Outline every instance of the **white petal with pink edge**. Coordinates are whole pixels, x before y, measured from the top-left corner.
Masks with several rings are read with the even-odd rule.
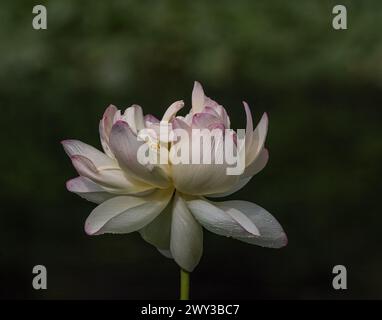
[[[62,143],[66,152],[70,157],[73,165],[80,175],[90,179],[94,182],[100,185],[107,191],[112,193],[129,194],[134,194],[144,192],[152,189],[152,186],[143,183],[125,175],[119,166],[116,160],[109,157],[95,148],[80,141],[76,140],[64,140]]]
[[[153,187],[147,184],[128,178],[120,168],[109,168],[103,167],[97,168],[91,160],[83,156],[77,155],[73,155],[71,159],[73,165],[79,174],[90,179],[94,182],[99,184],[107,191],[112,193],[121,194],[135,194],[144,192],[149,191],[153,189]]]
[[[110,105],[105,111],[103,117],[100,122],[99,127],[100,138],[103,149],[108,156],[112,158],[114,158],[114,156],[110,148],[109,143],[109,137],[113,123],[113,121],[115,114],[118,110],[114,105]]]
[[[81,197],[91,202],[99,204],[117,195],[108,192],[99,185],[95,183],[91,180],[85,177],[80,176],[73,179],[69,180],[66,184],[68,191],[75,193]]]
[[[118,168],[118,163],[113,159],[109,157],[105,154],[93,147],[81,141],[72,139],[70,139],[61,141],[65,151],[68,155],[70,157],[79,155],[87,158],[91,160],[92,162],[97,168],[102,167]]]
[[[95,235],[107,233],[128,233],[140,230],[157,217],[167,205],[172,195],[173,191],[172,189],[162,190],[158,190],[147,196],[142,197],[132,196],[118,196],[104,202],[94,209],[85,222],[85,232],[90,235]]]

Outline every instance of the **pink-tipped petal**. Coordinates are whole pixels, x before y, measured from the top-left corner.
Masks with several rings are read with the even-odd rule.
[[[146,125],[146,128],[148,123],[152,124],[154,123],[156,124],[160,122],[161,121],[154,116],[150,114],[148,114],[144,116],[144,120]]]
[[[109,137],[111,129],[113,124],[114,118],[115,115],[118,110],[114,105],[109,105],[107,109],[105,111],[103,117],[100,121],[99,126],[99,130],[100,138],[103,149],[108,156],[112,158],[114,157],[114,156],[111,151],[109,145]]]
[[[114,159],[110,166],[106,163],[95,162],[88,158],[82,155],[77,154],[71,156],[72,163],[77,172],[82,176],[87,178],[100,185],[107,191],[115,193],[126,194],[135,194],[150,190],[153,187],[141,183],[137,183],[132,177],[127,177],[125,174],[116,163]]]
[[[93,177],[97,172],[97,168],[91,160],[81,155],[73,155],[72,157],[71,155],[71,160],[74,167],[80,175],[87,177]]]
[[[207,106],[203,108],[202,113],[207,113],[213,115],[213,116],[218,117],[220,116],[215,109],[215,108],[208,106]]]
[[[93,164],[97,167],[101,166],[105,166],[118,167],[114,159],[112,159],[100,151],[93,147],[85,143],[78,140],[70,139],[69,140],[65,140],[61,142],[63,146],[65,151],[68,155],[70,157],[79,155],[90,159]]]
[[[202,111],[204,107],[205,99],[205,95],[201,84],[197,81],[195,81],[192,93],[192,111],[194,114],[197,113],[202,112]]]
[[[99,204],[115,196],[116,195],[105,191],[101,186],[95,183],[91,180],[85,177],[80,176],[78,177],[67,181],[66,186],[68,191],[75,193],[81,197],[91,202]]]
[[[228,115],[224,107],[220,105],[216,104],[213,108],[214,112],[217,116],[218,117],[220,122],[224,123],[225,127],[226,128],[230,128],[230,120]],[[204,108],[207,110],[208,109],[209,111],[211,107],[206,106],[208,107]]]
[[[225,130],[224,124],[220,123],[213,123],[209,125],[208,128],[209,130],[213,130],[217,129],[223,131],[224,131],[224,128]]]
[[[183,120],[179,118],[174,118],[171,122],[173,130],[174,129],[182,129],[188,131],[192,128]]]
[[[71,192],[79,193],[96,192],[101,192],[105,190],[97,184],[93,182],[89,179],[81,176],[78,177],[74,178],[67,181],[66,184],[67,190]]]
[[[215,116],[211,114],[207,113],[196,113],[198,114],[194,114],[192,121],[192,126],[193,128],[202,129],[206,129],[210,126],[212,125],[220,122],[218,118]]]

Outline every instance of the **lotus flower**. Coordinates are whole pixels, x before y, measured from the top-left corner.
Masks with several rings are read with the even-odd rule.
[[[90,201],[99,204],[91,213],[85,223],[85,232],[90,235],[98,235],[106,233],[127,233],[138,231],[144,240],[153,245],[166,257],[173,258],[182,269],[191,272],[200,261],[203,249],[203,227],[216,234],[234,238],[247,243],[265,247],[278,248],[286,245],[287,239],[283,229],[274,217],[264,209],[253,203],[245,201],[229,201],[215,202],[207,199],[227,196],[242,188],[254,175],[264,168],[268,160],[268,152],[264,145],[267,133],[268,121],[267,114],[263,115],[257,127],[253,129],[252,114],[246,102],[243,103],[247,118],[244,148],[239,148],[236,132],[232,130],[230,135],[225,135],[223,139],[231,139],[238,153],[245,154],[245,168],[241,175],[228,175],[226,171],[228,164],[224,162],[219,164],[189,164],[168,162],[142,164],[137,155],[141,146],[146,143],[154,157],[161,152],[168,152],[173,146],[175,150],[182,147],[185,142],[180,139],[164,141],[154,133],[144,141],[139,139],[139,132],[144,129],[149,129],[156,134],[160,129],[160,120],[151,115],[144,116],[141,106],[133,105],[122,114],[113,104],[107,108],[99,125],[99,130],[103,152],[78,140],[66,140],[62,143],[79,176],[67,182],[67,189]],[[230,120],[225,108],[206,96],[201,85],[196,81],[192,94],[192,108],[186,116],[177,116],[177,112],[185,105],[182,101],[175,102],[166,110],[161,123],[168,123],[170,130],[182,129],[189,133],[194,129],[221,130],[230,129]],[[219,155],[219,143],[215,140],[212,157]],[[190,149],[192,153],[194,144],[192,139]]]

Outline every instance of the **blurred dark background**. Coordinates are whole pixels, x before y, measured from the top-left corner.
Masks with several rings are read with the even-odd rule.
[[[189,107],[193,80],[200,80],[208,95],[227,107],[235,128],[244,128],[245,117],[241,103],[242,99],[249,101],[257,121],[265,110],[270,116],[270,129],[267,142],[270,153],[269,165],[245,188],[229,198],[253,201],[267,209],[278,219],[288,234],[289,245],[281,250],[264,249],[205,232],[204,256],[192,276],[192,298],[284,299],[315,299],[382,298],[381,204],[382,144],[381,116],[382,96],[382,5],[381,1],[199,1],[20,1],[2,0],[0,6],[0,93],[2,150],[0,243],[0,297],[5,298],[62,299],[140,298],[173,299],[178,298],[178,268],[174,262],[163,257],[136,233],[130,235],[89,237],[83,232],[83,224],[94,205],[65,190],[65,181],[77,175],[59,142],[67,138],[76,138],[100,148],[98,122],[108,104],[113,103],[123,109],[134,103],[140,104],[146,112],[159,117],[173,100],[184,99]],[[349,29],[336,32],[332,27],[332,7],[337,4],[347,5]],[[35,31],[32,27],[32,7],[37,4],[46,5],[48,12],[48,30]],[[348,290],[336,291],[332,288],[332,267],[338,264],[346,265],[348,273]],[[48,271],[48,290],[32,290],[32,266],[44,264]]]

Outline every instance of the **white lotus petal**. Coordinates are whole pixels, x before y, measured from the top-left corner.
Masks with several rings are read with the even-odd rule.
[[[91,202],[99,204],[115,196],[115,194],[110,193],[106,191],[99,185],[95,183],[89,179],[85,177],[80,176],[78,177],[67,181],[66,186],[69,191],[75,193],[81,197]]]
[[[255,244],[260,246],[274,248],[279,248],[287,245],[288,240],[286,235],[283,229],[277,220],[267,211],[263,208],[253,203],[245,201],[233,200],[235,201],[228,201],[219,203],[215,203],[222,209],[227,211],[230,208],[234,208],[241,212],[245,215],[256,225],[260,232],[260,237],[241,237],[237,239],[251,244]]]
[[[159,124],[160,121],[154,116],[150,114],[148,114],[144,116],[145,125],[146,127],[150,127],[150,125],[155,124]]]
[[[117,111],[118,111],[116,107],[113,105],[109,105],[107,109],[105,111],[103,117],[100,122],[99,124],[99,128],[100,138],[103,149],[107,155],[111,158],[115,158],[110,148],[109,143],[109,137],[113,123],[114,116]]]
[[[252,143],[246,151],[246,165],[248,165],[253,162],[260,153],[264,147],[265,141],[267,135],[268,127],[268,117],[266,113],[264,113],[256,128],[253,133]]]
[[[212,198],[216,198],[225,197],[230,195],[236,192],[241,189],[251,180],[252,176],[244,178],[242,176],[232,187],[232,188],[225,192],[221,193],[217,193],[208,195],[208,197]]]
[[[220,105],[217,105],[215,108],[215,110],[219,115],[222,120],[222,121],[224,124],[225,128],[230,128],[230,119],[224,107]]]
[[[256,148],[256,152],[257,154],[261,151],[264,146],[265,140],[267,135],[268,127],[268,117],[267,113],[264,113],[259,123],[254,131],[254,139]]]
[[[215,107],[211,106],[209,106],[207,102],[204,104],[207,105],[203,108],[202,113],[207,113],[212,115],[216,117],[220,117],[219,116],[218,112],[217,112]],[[208,98],[209,99],[207,96],[206,98],[206,102]],[[216,102],[215,103],[217,106]]]
[[[180,109],[184,107],[184,102],[182,101],[177,101],[170,105],[170,106],[166,111],[164,115],[163,116],[162,121],[166,121],[168,122],[172,120],[172,119]]]
[[[115,168],[119,168],[118,163],[113,159],[109,157],[105,154],[93,147],[85,143],[78,140],[69,139],[61,142],[63,146],[65,151],[69,157],[77,156],[77,155],[85,157],[91,160],[95,167],[100,168],[100,167]]]
[[[201,112],[201,113],[194,114],[192,121],[192,126],[193,128],[202,129],[209,129],[211,125],[216,124],[222,124],[224,128],[224,125],[220,120],[219,118],[209,113],[205,113]]]
[[[193,116],[192,111],[191,109],[190,112],[185,116],[183,120],[190,126],[192,125],[192,120]]]
[[[105,187],[111,192],[127,194],[134,193],[138,193],[149,190],[151,187],[133,179],[132,177],[127,177],[121,169],[117,161],[109,157],[105,154],[91,146],[78,140],[63,140],[62,144],[66,152],[70,157],[74,166],[80,175],[84,176]]]
[[[142,108],[138,105],[132,105],[132,106],[126,109],[124,113],[123,119],[127,122],[134,133],[137,134],[141,129],[145,128],[145,124],[144,119]]]
[[[172,213],[172,202],[170,201],[165,209],[151,222],[139,231],[143,239],[154,246],[159,250],[165,251],[170,249],[170,244],[171,223]]]
[[[186,132],[190,132],[191,128],[185,120],[181,117],[175,117],[171,122],[172,128],[175,129],[182,129],[188,131]]]
[[[84,156],[78,155],[73,155],[71,158],[72,163],[75,168],[80,175],[90,179],[94,182],[99,184],[107,191],[112,193],[127,194],[135,194],[144,192],[149,191],[153,189],[153,187],[147,184],[144,184],[141,182],[133,180],[127,177],[122,170],[118,167],[108,167],[104,166],[96,167],[94,163],[89,159]]]
[[[229,210],[224,210],[217,206],[218,203],[214,203],[206,200],[191,200],[186,203],[195,217],[206,229],[217,234],[235,238],[242,237],[252,237],[259,236],[259,231],[255,224],[246,216],[241,212],[232,208]]]
[[[224,143],[222,137],[214,139],[211,148],[211,164],[192,164],[192,154],[195,153],[198,147],[202,150],[197,143],[197,139],[192,139],[191,145],[189,164],[172,164],[172,174],[173,182],[177,190],[185,194],[198,195],[205,195],[226,192],[239,180],[239,176],[235,175],[227,175],[226,170],[229,164],[223,162],[222,164],[217,163],[218,158],[224,159]],[[179,149],[181,151],[184,145],[185,141],[180,141],[173,146],[176,151]],[[202,155],[200,161],[203,162]]]
[[[193,114],[201,112],[203,110],[205,101],[205,97],[203,89],[201,84],[197,81],[194,82],[194,87],[192,93],[192,112]]]
[[[165,190],[158,190],[149,195],[144,197],[130,196],[118,196],[104,202],[94,209],[85,222],[85,230],[87,234],[94,235],[109,233],[128,233],[139,230],[155,219],[166,206],[171,198],[172,193],[172,189]]]
[[[138,180],[156,187],[163,188],[169,187],[169,181],[164,171],[158,166],[149,165],[145,166],[140,163],[137,158],[138,150],[145,142],[139,141],[127,123],[122,121],[117,121],[113,126],[110,137],[110,144],[113,152],[120,165],[131,175]]]
[[[267,149],[264,148],[260,153],[258,157],[247,167],[246,168],[242,176],[240,176],[240,180],[235,183],[228,191],[221,193],[211,194],[207,196],[211,198],[216,198],[225,197],[230,195],[238,191],[244,187],[251,179],[252,177],[258,173],[265,167],[267,163],[269,158],[269,154]]]
[[[230,120],[224,107],[220,105],[215,101],[206,96],[205,97],[204,103],[204,107],[201,112],[205,113],[209,113],[218,117],[221,123],[223,123],[225,128],[230,128]]]
[[[269,155],[268,150],[264,148],[260,153],[258,157],[247,167],[245,169],[244,173],[240,177],[240,178],[228,191],[221,193],[212,194],[208,195],[208,197],[215,198],[225,197],[230,195],[238,191],[244,187],[251,180],[253,176],[260,172],[266,165],[268,161],[269,157]]]
[[[188,202],[188,206],[198,221],[207,229],[218,234],[233,237],[241,241],[266,247],[275,248],[284,247],[287,243],[287,237],[281,226],[275,218],[267,211],[254,203],[242,201],[208,202],[201,200],[193,200]],[[248,223],[250,220],[260,233],[255,234]]]
[[[243,103],[245,109],[247,122],[246,125],[246,134],[245,138],[246,138],[245,142],[245,146],[246,150],[250,150],[249,149],[252,144],[253,138],[253,123],[251,111],[248,105],[244,100]]]
[[[189,272],[193,271],[196,266],[199,262],[201,258],[203,250],[203,231],[200,225],[191,214],[185,202],[177,192],[174,198],[171,234],[171,241],[170,245],[172,254],[175,260],[180,267]]]
[[[243,176],[244,177],[251,177],[255,175],[261,171],[266,165],[269,159],[269,153],[267,149],[263,148],[253,162],[248,165],[245,169]]]
[[[217,102],[210,98],[206,96],[205,95],[204,103],[205,107],[209,108],[216,109],[216,108],[219,104]]]

